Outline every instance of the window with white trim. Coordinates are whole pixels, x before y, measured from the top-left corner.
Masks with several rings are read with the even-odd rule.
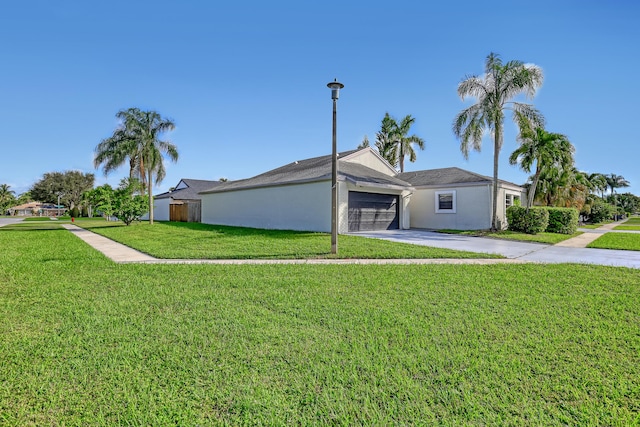
[[[520,196],[511,194],[506,194],[505,197],[505,209],[513,205],[520,205]]]
[[[450,191],[435,191],[435,213],[456,213],[456,190]]]

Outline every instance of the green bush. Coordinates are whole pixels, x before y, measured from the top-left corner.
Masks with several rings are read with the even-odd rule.
[[[579,218],[579,213],[577,209],[571,208],[548,207],[546,208],[549,213],[549,222],[546,230],[547,232],[563,234],[574,234],[577,230]]]
[[[80,216],[80,212],[77,206],[74,206],[70,211],[70,216],[76,218],[77,218]]]
[[[510,206],[506,212],[508,224],[508,229],[512,231],[523,232],[529,234],[536,234],[545,231],[549,223],[549,213],[547,209],[538,207],[532,207],[528,209],[521,206]]]
[[[612,218],[615,212],[615,208],[611,205],[607,203],[600,199],[595,199],[591,205],[591,210],[589,216],[589,222],[594,223],[599,223],[608,220]]]

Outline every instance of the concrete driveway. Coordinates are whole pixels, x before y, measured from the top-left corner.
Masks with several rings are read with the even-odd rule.
[[[370,232],[363,232],[349,233],[359,236],[434,247],[485,253],[499,254],[511,259],[517,259],[525,261],[545,263],[579,263],[640,268],[640,252],[630,251],[566,247],[535,243],[529,243],[482,237],[476,237],[411,229],[412,230],[389,230]]]

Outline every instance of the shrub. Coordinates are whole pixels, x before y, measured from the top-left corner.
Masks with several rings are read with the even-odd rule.
[[[80,216],[80,212],[77,206],[74,206],[70,211],[70,216],[76,218]]]
[[[573,208],[564,208],[550,207],[545,209],[547,209],[549,213],[549,222],[546,230],[547,232],[563,234],[572,234],[577,231],[579,216],[578,210]]]
[[[523,232],[529,234],[536,234],[546,230],[549,222],[549,213],[547,209],[536,207],[532,207],[528,209],[520,206],[510,206],[507,210],[508,229],[512,231]]]
[[[614,207],[600,199],[595,199],[591,205],[591,210],[589,216],[589,221],[592,223],[599,223],[611,219],[615,211]]]

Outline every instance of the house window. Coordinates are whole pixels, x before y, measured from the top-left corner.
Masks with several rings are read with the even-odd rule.
[[[435,191],[435,213],[456,213],[456,191]]]
[[[505,199],[505,208],[507,208],[513,205],[520,205],[520,196],[516,195],[508,194],[506,194]]]

